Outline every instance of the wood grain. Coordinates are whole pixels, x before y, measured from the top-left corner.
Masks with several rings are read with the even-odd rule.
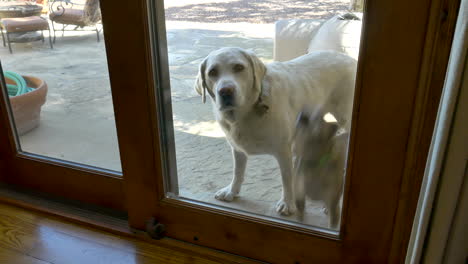
[[[11,264],[51,264],[50,262],[46,262],[26,255],[16,251],[2,247],[0,245],[0,263]]]
[[[148,220],[150,215],[156,212],[157,195],[156,182],[158,172],[155,161],[159,158],[158,152],[153,149],[153,141],[158,139],[153,137],[152,116],[155,109],[151,109],[151,94],[154,89],[154,83],[151,78],[152,74],[149,45],[150,41],[147,28],[148,21],[146,15],[147,9],[145,0],[122,1],[108,0],[101,0],[100,3],[104,24],[103,23],[113,102],[123,175],[126,203],[130,222],[143,223]],[[121,19],[123,14],[132,19]]]
[[[54,195],[63,198],[106,207],[121,211],[125,211],[125,204],[123,188],[123,182],[121,178],[110,176],[101,172],[83,169],[76,166],[66,166],[62,164],[54,162],[49,162],[45,157],[41,159],[31,158],[26,155],[14,155],[8,165],[9,170],[4,177],[3,182],[20,186],[36,192]]]
[[[11,165],[11,160],[12,160],[16,150],[16,144],[15,139],[13,136],[12,129],[13,125],[11,117],[8,110],[9,103],[6,86],[5,79],[1,77],[0,84],[0,122],[2,129],[0,129],[0,146],[2,146],[0,149],[0,168],[2,169],[0,172],[0,180],[4,180],[8,175],[11,175],[12,166]],[[3,71],[0,60],[0,69],[2,75]]]
[[[412,221],[414,217],[420,192],[413,190],[419,190],[423,179],[426,163],[438,110],[446,75],[446,71],[453,41],[460,2],[459,0],[433,0],[430,17],[438,18],[429,21],[424,50],[426,60],[421,71],[417,97],[414,103],[416,112],[413,116],[411,134],[408,144],[407,159],[399,197],[398,211],[395,220],[395,227],[393,233],[393,241],[389,259],[390,263],[404,262],[412,228]]]
[[[138,239],[115,235],[95,229],[61,221],[55,218],[0,203],[0,259],[5,258],[1,263],[65,263],[69,264],[94,263],[133,263],[137,264],[146,263],[167,263],[171,264],[184,263],[199,263],[203,264],[224,263],[240,263],[235,261],[230,261],[228,254],[223,258],[202,255],[189,251],[178,250],[171,247],[166,247],[148,243]],[[8,261],[9,258],[13,259],[18,262]],[[245,260],[245,263],[252,263],[252,261]]]
[[[35,245],[35,241],[31,235],[32,235],[34,231],[34,225],[23,221],[14,216],[6,215],[0,212],[0,235],[1,237],[0,242],[0,246],[6,248],[23,252],[27,252],[31,250]]]

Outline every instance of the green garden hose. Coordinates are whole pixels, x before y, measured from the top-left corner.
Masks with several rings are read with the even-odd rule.
[[[16,96],[18,96],[34,90],[34,88],[27,87],[27,85],[25,79],[20,75],[16,73],[8,71],[4,71],[4,77],[9,79],[16,83],[14,84],[7,84],[8,95],[11,97]]]

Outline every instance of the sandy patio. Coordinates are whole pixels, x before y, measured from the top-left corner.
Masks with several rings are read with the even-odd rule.
[[[222,203],[214,200],[214,192],[230,183],[232,172],[231,152],[222,132],[214,121],[210,103],[204,104],[193,89],[193,85],[199,64],[210,51],[227,46],[236,46],[252,50],[266,63],[273,60],[274,21],[281,18],[326,18],[346,8],[347,2],[326,0],[308,3],[301,1],[244,1],[222,0],[199,0],[195,9],[193,1],[173,0],[167,2],[167,27],[176,149],[180,195],[187,198],[245,210],[257,214],[278,217],[273,207],[281,194],[281,182],[277,162],[268,156],[257,156],[249,159],[246,178],[241,195],[234,203]],[[121,171],[104,43],[97,42],[94,32],[66,32],[65,37],[58,37],[53,50],[41,42],[13,44],[13,54],[9,54],[8,48],[0,48],[0,57],[3,69],[34,76],[44,79],[49,87],[48,99],[43,108],[41,126],[21,137],[21,146],[24,151],[117,171]],[[308,205],[307,224],[322,225],[326,222],[319,203]],[[252,15],[252,11],[262,5],[268,8],[256,11],[269,10],[265,15]],[[288,4],[291,12],[287,13],[283,11]],[[211,10],[211,19],[203,10]],[[222,11],[227,7],[231,12]],[[297,7],[290,7],[294,2]]]

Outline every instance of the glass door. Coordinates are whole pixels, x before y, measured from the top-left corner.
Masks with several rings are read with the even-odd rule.
[[[142,174],[154,174],[152,170],[142,173],[145,169],[153,168],[152,150],[150,132],[149,111],[144,109],[148,98],[145,89],[149,84],[145,50],[146,42],[142,40],[147,33],[143,26],[142,10],[138,3],[118,4],[114,1],[102,0],[70,1],[52,0],[45,4],[26,4],[25,8],[35,7],[35,14],[19,14],[8,16],[1,12],[1,23],[5,46],[0,50],[2,67],[2,83],[0,95],[0,109],[2,120],[0,157],[1,181],[34,191],[128,212],[127,205],[130,200],[125,197],[126,188]],[[125,22],[121,17],[140,17]]]
[[[408,142],[413,122],[423,115],[412,107],[423,93],[418,85],[426,65],[424,49],[431,46],[433,40],[426,41],[426,28],[430,13],[421,12],[420,4],[430,9],[429,3],[407,4],[402,8],[394,1],[371,2],[363,9],[364,2],[324,1],[288,2],[278,1],[155,1],[150,3],[149,8],[155,70],[160,158],[160,171],[156,174],[159,199],[153,211],[146,209],[146,217],[151,214],[167,229],[167,236],[267,261],[280,263],[337,262],[346,258],[382,260],[389,254],[392,244],[394,221],[397,216]],[[143,225],[136,220],[134,226]]]
[[[350,131],[355,78],[363,17],[362,10],[349,10],[351,3],[343,1],[286,2],[282,1],[204,1],[198,2],[164,1],[170,89],[162,91],[172,101],[165,103],[167,114],[172,110],[172,116],[166,116],[166,134],[174,135],[174,146],[168,147],[168,154],[174,159],[169,166],[176,168],[168,181],[169,196],[221,207],[292,225],[326,228],[333,231],[338,230]],[[327,195],[326,202],[308,199],[322,190],[308,187],[316,184],[331,187],[318,196]],[[311,178],[305,174],[327,174],[326,178]],[[294,195],[297,191],[302,193],[297,199],[301,208],[297,209]],[[300,57],[305,59],[288,65],[283,63]],[[293,183],[294,173],[300,178],[296,187]],[[323,144],[314,144],[319,138],[323,138]],[[326,131],[312,132],[316,127]],[[321,120],[327,113],[330,120]],[[330,65],[342,64],[340,68]],[[334,49],[340,53],[328,52]]]

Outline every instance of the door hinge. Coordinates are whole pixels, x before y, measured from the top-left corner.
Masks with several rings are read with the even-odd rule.
[[[153,217],[152,217],[147,221],[146,226],[146,231],[151,238],[159,240],[165,236],[165,230],[166,232],[165,226],[161,223],[160,223]]]

